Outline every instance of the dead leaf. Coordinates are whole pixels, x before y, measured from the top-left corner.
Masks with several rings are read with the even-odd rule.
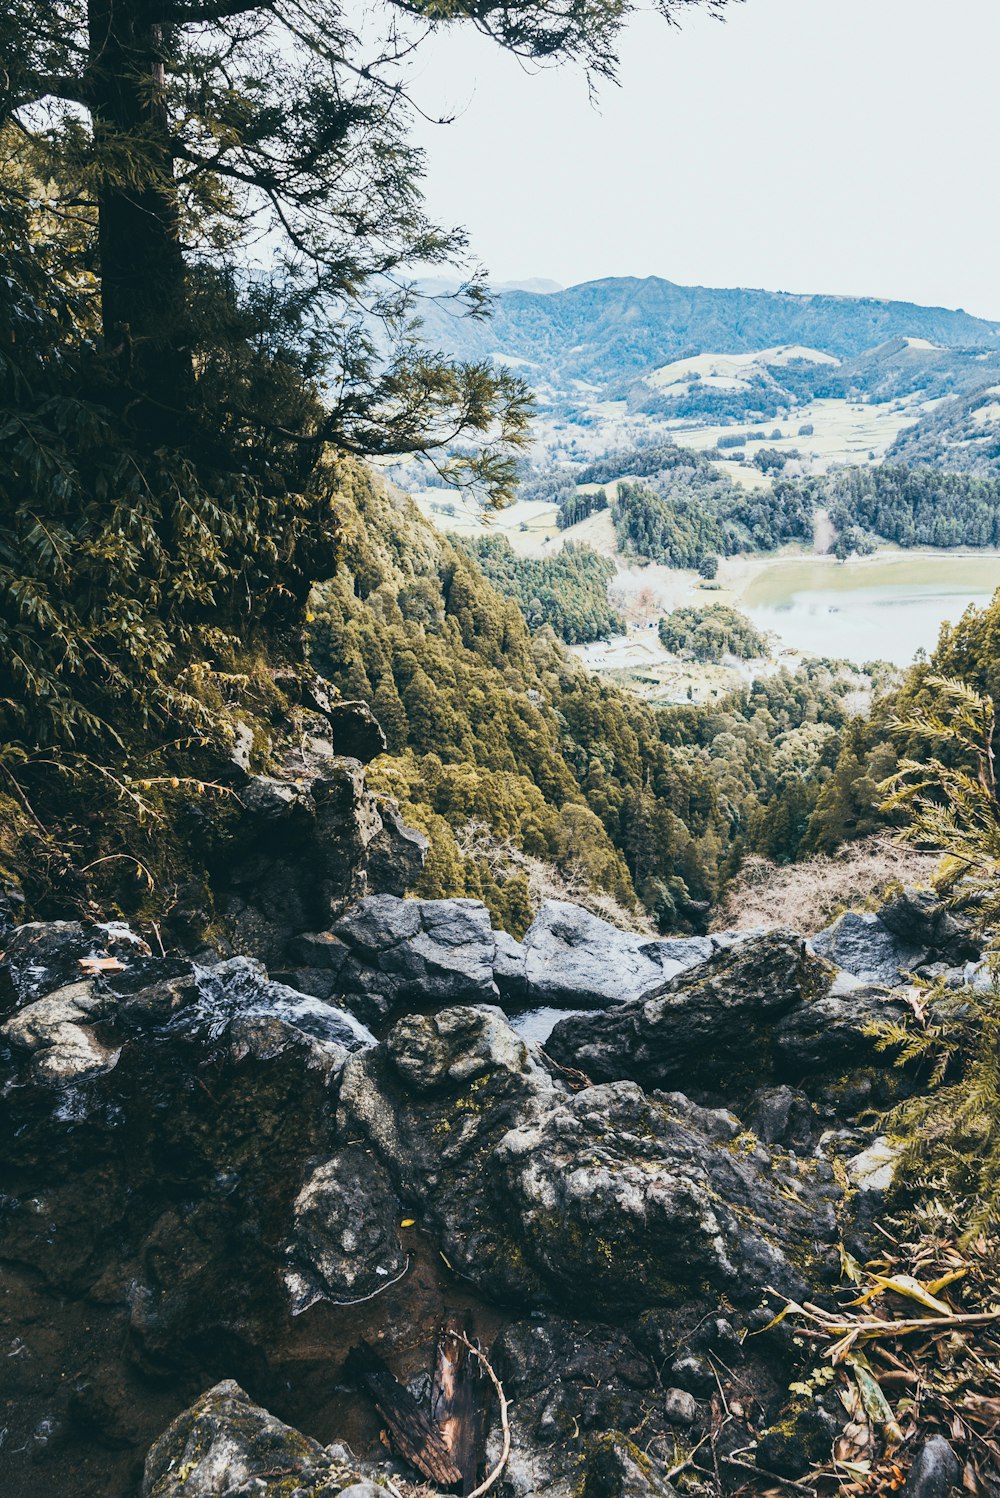
[[[97,975],[103,972],[119,972],[125,970],[125,964],[115,957],[91,957],[78,959],[81,968],[88,976]]]

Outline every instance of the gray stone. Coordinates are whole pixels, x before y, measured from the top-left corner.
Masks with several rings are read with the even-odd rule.
[[[406,900],[390,895],[378,895],[362,900],[335,924],[332,935],[345,946],[349,955],[338,973],[338,985],[345,1002],[370,1022],[432,995],[442,1004],[472,1002],[495,1003],[499,996],[493,973],[497,942],[484,904],[467,898],[441,901]]]
[[[728,1115],[679,1100],[647,1098],[631,1081],[593,1087],[569,1096],[555,1085],[496,1010],[461,1008],[402,1019],[376,1049],[348,1059],[341,1077],[339,1126],[352,1137],[366,1139],[393,1179],[401,1180],[456,1270],[496,1294],[539,1307],[558,1301],[602,1314],[678,1302],[711,1286],[737,1299],[754,1296],[764,1284],[798,1286],[799,1277],[784,1253],[811,1252],[834,1233],[834,1186],[806,1177],[801,1207],[775,1191],[773,1161],[759,1146],[753,1153],[725,1148],[737,1125]]]
[[[803,1146],[808,1145],[816,1120],[813,1106],[803,1092],[785,1085],[761,1089],[755,1093],[745,1115],[748,1125],[762,1142],[769,1145],[779,1144],[787,1148],[794,1145]]]
[[[811,940],[814,951],[866,983],[896,987],[906,984],[906,975],[928,960],[929,952],[927,946],[918,946],[897,936],[883,924],[878,915],[868,912],[848,912]]]
[[[251,777],[239,792],[239,813],[228,826],[212,872],[217,914],[234,948],[276,966],[287,964],[287,942],[299,933],[324,932],[354,902],[380,887],[401,894],[419,871],[428,845],[422,835],[403,828],[395,807],[380,808],[367,786],[361,763],[318,751],[314,745],[307,762],[289,770],[289,778]]]
[[[29,923],[15,928],[6,939],[0,962],[0,1009],[26,1003],[87,976],[87,966],[95,960],[116,962],[124,967],[140,956],[149,956],[149,947],[125,924],[63,921]]]
[[[294,1234],[288,1248],[285,1281],[296,1314],[322,1299],[340,1305],[364,1301],[400,1278],[409,1263],[396,1234],[400,1207],[384,1173],[365,1149],[347,1145],[310,1172],[294,1203]]]
[[[15,1048],[32,1055],[32,1073],[40,1081],[63,1083],[94,1073],[111,1069],[117,1060],[121,1050],[101,1043],[92,1027],[100,1018],[107,1004],[96,992],[93,982],[85,980],[64,987],[25,1006],[0,1028],[0,1032]]]
[[[869,1020],[882,1015],[902,1019],[904,1011],[888,994],[848,981],[826,962],[811,953],[798,935],[777,929],[721,950],[708,962],[673,980],[654,996],[622,1005],[607,1014],[567,1018],[553,1029],[545,1050],[559,1063],[579,1069],[596,1082],[629,1077],[647,1087],[715,1090],[736,1099],[770,1084],[799,1079],[805,1073],[859,1064],[874,1057],[874,1043],[864,1032]]]
[[[877,913],[882,924],[906,946],[929,949],[948,964],[953,965],[977,955],[979,949],[971,934],[970,924],[966,918],[958,915],[931,889],[907,886],[880,907]]]
[[[921,1447],[911,1467],[903,1492],[904,1498],[949,1498],[950,1494],[959,1492],[962,1473],[961,1463],[947,1440],[942,1435],[934,1435]]]
[[[366,879],[370,890],[402,897],[417,880],[422,870],[430,848],[430,842],[424,833],[405,824],[394,802],[381,798],[377,804],[382,825],[367,849]]]
[[[232,1494],[258,1494],[265,1498],[280,1491],[274,1474],[280,1474],[283,1492],[289,1493],[291,1477],[306,1498],[321,1492],[340,1491],[360,1475],[340,1461],[340,1451],[328,1449],[288,1426],[251,1401],[237,1383],[227,1379],[213,1387],[177,1419],[153,1445],[147,1456],[141,1492],[142,1498],[225,1498]]]
[[[524,937],[524,968],[530,1001],[537,1005],[583,1009],[604,1009],[652,992],[678,973],[705,960],[713,949],[711,938],[657,940],[622,931],[577,906],[561,901],[546,901]]]
[[[847,1160],[845,1167],[848,1177],[853,1185],[863,1193],[888,1191],[892,1185],[896,1163],[899,1155],[899,1149],[894,1147],[885,1135],[878,1137],[864,1150]]]
[[[667,1389],[664,1399],[664,1410],[667,1420],[672,1424],[685,1427],[694,1424],[699,1414],[698,1403],[692,1394],[679,1388]]]

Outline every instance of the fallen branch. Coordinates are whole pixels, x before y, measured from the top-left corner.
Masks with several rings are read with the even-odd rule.
[[[785,1308],[770,1326],[791,1312],[802,1315],[829,1334],[859,1337],[886,1335],[906,1335],[912,1332],[962,1327],[983,1326],[1000,1323],[1000,1312],[956,1314],[895,1320],[876,1318],[838,1316],[810,1303],[800,1305],[769,1287],[767,1293],[785,1302]]]
[[[482,1498],[495,1485],[509,1460],[511,1444],[508,1403],[502,1384],[485,1355],[461,1332],[451,1330],[445,1334],[456,1340],[477,1358],[492,1383],[497,1395],[502,1431],[502,1447],[499,1459],[493,1470],[479,1487],[475,1488],[468,1498]]]

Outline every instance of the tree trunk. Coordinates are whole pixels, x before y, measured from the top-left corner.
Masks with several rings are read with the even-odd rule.
[[[132,400],[131,415],[148,435],[167,441],[179,430],[192,385],[192,366],[186,326],[185,274],[166,105],[162,27],[152,20],[147,0],[88,0],[90,58],[87,80],[101,180],[98,193],[101,294],[105,346],[119,359],[123,382]]]

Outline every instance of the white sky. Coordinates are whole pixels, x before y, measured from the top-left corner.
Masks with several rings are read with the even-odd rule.
[[[1000,0],[745,0],[722,25],[695,11],[678,32],[649,14],[634,18],[622,40],[621,87],[604,85],[594,109],[581,74],[571,67],[526,73],[517,62],[467,29],[428,42],[419,64],[418,99],[429,110],[461,112],[451,126],[420,125],[419,140],[428,149],[428,204],[441,221],[466,225],[474,251],[496,281],[541,276],[567,284],[609,275],[659,275],[680,283],[874,295],[945,305],[1000,319],[1000,193],[997,188],[1000,111]]]

